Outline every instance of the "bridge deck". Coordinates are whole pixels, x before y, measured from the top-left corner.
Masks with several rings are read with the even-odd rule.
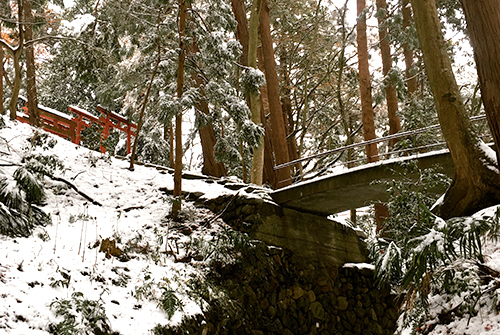
[[[411,160],[416,160],[419,167],[423,169],[437,165],[441,166],[446,174],[452,177],[454,173],[454,168],[450,153],[443,152],[424,154],[369,164],[343,172],[340,174],[328,176],[282,188],[271,193],[273,200],[281,206],[291,208],[303,212],[307,212],[325,216],[352,209],[359,208],[378,202],[387,200],[388,196],[384,185],[371,183],[376,180],[389,181],[400,178],[400,173],[403,169],[400,163]],[[418,174],[406,176],[417,181]],[[436,192],[443,192],[446,190],[436,190]]]

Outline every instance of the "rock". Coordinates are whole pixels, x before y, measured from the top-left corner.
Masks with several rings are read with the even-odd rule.
[[[307,295],[310,302],[312,302],[316,301],[316,296],[314,292],[315,291],[310,290],[308,292],[307,290]]]
[[[325,311],[322,305],[317,300],[310,305],[310,309],[316,319],[323,320],[325,317]]]
[[[343,311],[347,310],[348,306],[347,298],[345,297],[338,297],[337,299],[337,303],[336,305],[337,309]]]
[[[118,257],[122,255],[123,254],[122,250],[118,247],[116,245],[116,240],[111,240],[107,238],[103,240],[102,239],[99,251],[100,252],[105,252],[106,254],[106,258],[110,258],[112,256]]]
[[[292,297],[295,301],[296,300],[302,297],[305,293],[305,291],[298,285],[294,285],[292,288]]]

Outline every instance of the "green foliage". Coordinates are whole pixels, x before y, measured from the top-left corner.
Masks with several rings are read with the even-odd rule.
[[[44,189],[42,181],[39,176],[30,169],[27,165],[19,167],[14,173],[13,177],[17,184],[19,188],[25,192],[25,198],[28,203],[33,203],[40,204],[43,199],[45,195]]]
[[[376,267],[375,275],[378,285],[382,286],[388,283],[404,292],[406,296],[404,307],[406,308],[405,321],[409,326],[413,321],[416,326],[429,309],[429,296],[437,293],[449,298],[458,297],[461,301],[460,312],[475,315],[476,304],[484,292],[477,267],[484,262],[483,245],[485,239],[498,240],[500,209],[492,218],[482,218],[468,217],[451,219],[446,222],[433,214],[428,208],[435,198],[430,191],[441,181],[430,171],[420,171],[420,181],[415,184],[408,181],[389,183],[390,200],[388,206],[391,217],[384,222],[386,228],[383,233],[384,237],[375,239],[370,242],[370,253]],[[411,173],[411,169],[405,173]]]
[[[209,240],[207,244],[202,243],[200,244],[203,257],[205,260],[209,260],[213,262],[224,263],[233,263],[238,257],[247,252],[251,252],[254,248],[254,244],[247,234],[230,228],[231,227],[224,227],[213,240]]]
[[[27,237],[31,235],[33,228],[40,225],[44,226],[51,223],[51,218],[36,206],[43,202],[45,194],[43,182],[44,175],[51,175],[57,167],[62,169],[62,164],[58,158],[54,156],[34,155],[28,156],[23,159],[24,164],[17,168],[11,176],[6,176],[0,177],[0,234],[11,236],[20,236]]]
[[[147,268],[143,270],[144,276],[143,282],[142,285],[135,286],[134,291],[130,294],[139,301],[144,299],[147,298],[152,298],[152,294],[151,293],[153,288],[155,284],[152,278],[151,273],[148,268]]]
[[[259,90],[265,83],[265,79],[264,74],[260,71],[256,69],[251,68],[247,68],[243,75],[242,79],[242,83],[245,90],[247,92],[251,94],[260,95]]]
[[[162,292],[161,297],[158,303],[158,307],[166,313],[170,320],[177,310],[182,310],[182,303],[173,290],[167,285],[161,287]]]
[[[56,299],[50,304],[50,308],[54,310],[55,315],[64,319],[56,324],[50,324],[48,329],[51,334],[64,335],[79,335],[102,334],[111,334],[109,323],[105,313],[105,310],[101,300],[89,300],[84,297],[83,293],[79,292],[74,292],[70,299]]]

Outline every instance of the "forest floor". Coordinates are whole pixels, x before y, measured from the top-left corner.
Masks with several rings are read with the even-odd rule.
[[[64,163],[64,169],[55,175],[72,184],[82,193],[95,201],[85,199],[66,183],[45,177],[46,199],[42,209],[51,216],[53,224],[37,228],[29,238],[0,236],[0,334],[61,334],[76,330],[84,333],[97,324],[103,329],[125,335],[149,334],[156,325],[177,325],[187,316],[203,313],[204,303],[190,294],[190,282],[195,278],[202,278],[209,270],[207,262],[195,252],[195,248],[207,247],[227,226],[210,212],[186,202],[183,211],[184,223],[173,223],[168,217],[172,205],[163,189],[173,190],[173,176],[165,171],[139,165],[132,172],[128,168],[128,162],[80,147],[50,134],[45,143],[34,147],[30,141],[35,132],[28,125],[7,121],[7,126],[0,130],[0,157],[1,173],[7,178],[12,178],[12,173],[26,156],[36,154],[55,155]],[[497,304],[492,300],[480,307],[480,313],[473,317],[456,318],[447,325],[436,325],[429,334],[500,334],[500,317],[496,311]],[[235,192],[225,188],[223,183],[202,179],[183,180],[183,190],[198,193],[207,198]],[[486,249],[489,266],[500,271],[500,245],[489,244]],[[429,325],[442,310],[451,307],[439,296],[433,296]],[[212,225],[208,226],[202,223],[213,219]],[[404,334],[410,333],[401,328]]]

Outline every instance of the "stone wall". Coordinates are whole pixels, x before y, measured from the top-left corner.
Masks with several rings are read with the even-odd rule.
[[[299,335],[303,334],[340,335],[388,335],[394,333],[398,316],[398,304],[389,287],[379,288],[374,285],[372,265],[362,263],[343,264],[349,258],[366,260],[366,255],[359,256],[361,244],[356,233],[339,224],[325,218],[318,219],[303,213],[291,213],[299,218],[293,225],[320,228],[318,234],[308,235],[311,245],[306,245],[296,237],[304,232],[295,226],[292,234],[282,227],[290,224],[286,211],[263,197],[255,196],[228,195],[207,201],[199,199],[198,204],[209,208],[235,229],[247,233],[261,241],[248,250],[242,250],[239,258],[229,263],[212,264],[212,271],[203,281],[192,285],[199,286],[199,292],[217,292],[211,296],[206,293],[203,297],[210,307],[203,314],[185,321],[175,329],[159,327],[155,330],[154,335],[186,334],[213,335],[235,334],[242,335]],[[355,249],[347,243],[344,251],[334,246],[321,246],[321,238],[330,239],[330,234],[320,229],[329,229],[341,239],[351,239]],[[335,253],[336,257],[322,257],[307,248],[316,248],[322,253]],[[287,238],[269,238],[273,229],[285,234]],[[288,245],[276,246],[273,240]]]
[[[356,334],[371,335],[388,335],[394,333],[398,316],[396,298],[387,287],[380,289],[374,286],[372,268],[367,265],[355,265],[338,268],[329,268],[321,263],[314,263],[305,258],[284,249],[262,245],[244,255],[241,261],[215,268],[207,280],[222,287],[227,296],[211,301],[209,310],[195,319],[187,320],[178,329],[169,329],[157,330],[157,334],[212,334],[293,335],[297,334],[348,335]]]

